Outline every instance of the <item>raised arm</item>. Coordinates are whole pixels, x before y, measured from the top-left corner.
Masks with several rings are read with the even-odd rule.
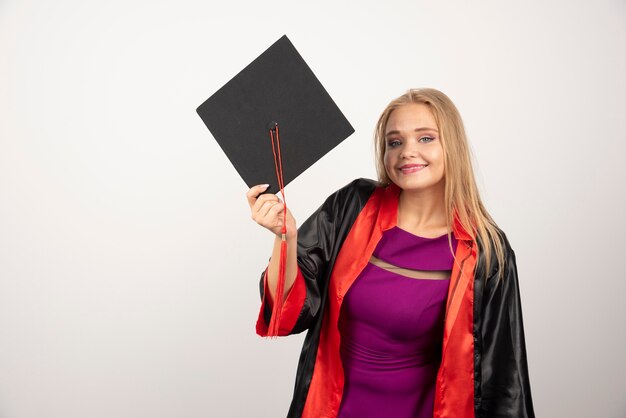
[[[299,333],[310,328],[322,313],[322,300],[327,289],[327,282],[338,251],[354,220],[376,186],[373,182],[360,179],[352,182],[329,196],[321,206],[299,227],[293,240],[297,240],[296,249],[288,236],[288,263],[293,262],[292,257],[296,256],[295,267],[286,278],[284,303],[281,313],[279,336]],[[272,264],[270,260],[270,266],[262,273],[260,282],[261,308],[257,322],[257,334],[267,336],[267,326],[270,322],[272,311],[272,300],[267,295],[272,291],[269,274]],[[269,218],[274,214],[281,213],[279,208],[271,210],[270,204],[259,203],[259,212],[262,216],[266,211]],[[279,224],[264,223],[275,233],[280,230]],[[278,198],[274,199],[263,195],[258,198],[278,202]],[[274,259],[278,258],[275,242]],[[295,220],[291,229],[295,232]],[[251,207],[257,204],[253,202]]]
[[[267,271],[268,301],[271,305],[276,298],[275,292],[278,276],[281,241],[281,232],[283,224],[283,220],[284,206],[281,200],[274,194],[260,194],[267,189],[268,185],[258,185],[250,188],[246,195],[251,211],[252,219],[260,225],[272,232],[275,236],[274,244],[270,261]],[[287,246],[287,257],[284,292],[282,296],[284,301],[295,282],[297,272],[297,258],[296,254],[297,244],[297,229],[296,222],[288,208],[287,210],[287,232],[286,236]]]

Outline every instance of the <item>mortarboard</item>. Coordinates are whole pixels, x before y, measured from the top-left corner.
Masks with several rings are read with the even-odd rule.
[[[284,185],[288,184],[299,175],[355,131],[285,34],[276,42],[197,108],[197,112],[243,179],[249,187],[259,184],[271,184],[267,190],[276,193],[279,188],[270,137],[268,132],[273,123],[277,123],[280,131],[280,148],[283,164]]]
[[[197,108],[197,112],[238,172],[249,187],[259,184],[269,184],[267,191],[274,193],[281,191],[286,214],[286,203],[284,197],[284,187],[355,131],[285,34]],[[285,220],[283,220],[279,275],[276,291],[277,296],[268,330],[268,337],[277,336],[283,302],[282,297],[284,288],[286,259]]]

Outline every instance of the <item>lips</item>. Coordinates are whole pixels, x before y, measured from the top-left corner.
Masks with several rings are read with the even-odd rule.
[[[421,170],[427,167],[429,165],[427,164],[408,164],[404,165],[399,168],[403,174],[408,174],[416,172]]]

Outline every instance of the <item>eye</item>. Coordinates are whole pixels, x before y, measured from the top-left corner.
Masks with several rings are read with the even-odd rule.
[[[400,145],[401,145],[401,141],[397,139],[389,139],[387,142],[387,147],[390,148],[394,148]]]
[[[427,136],[423,137],[422,137],[418,140],[421,141],[423,140],[421,139],[428,139],[428,141],[423,141],[426,142],[431,142],[435,140],[435,138]]]

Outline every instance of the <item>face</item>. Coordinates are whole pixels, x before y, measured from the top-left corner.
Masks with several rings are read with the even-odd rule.
[[[391,112],[386,128],[386,143],[384,157],[384,163],[387,174],[391,181],[404,191],[424,191],[429,189],[445,187],[444,178],[444,160],[443,149],[435,120],[428,106],[424,104],[416,104],[405,104]]]

